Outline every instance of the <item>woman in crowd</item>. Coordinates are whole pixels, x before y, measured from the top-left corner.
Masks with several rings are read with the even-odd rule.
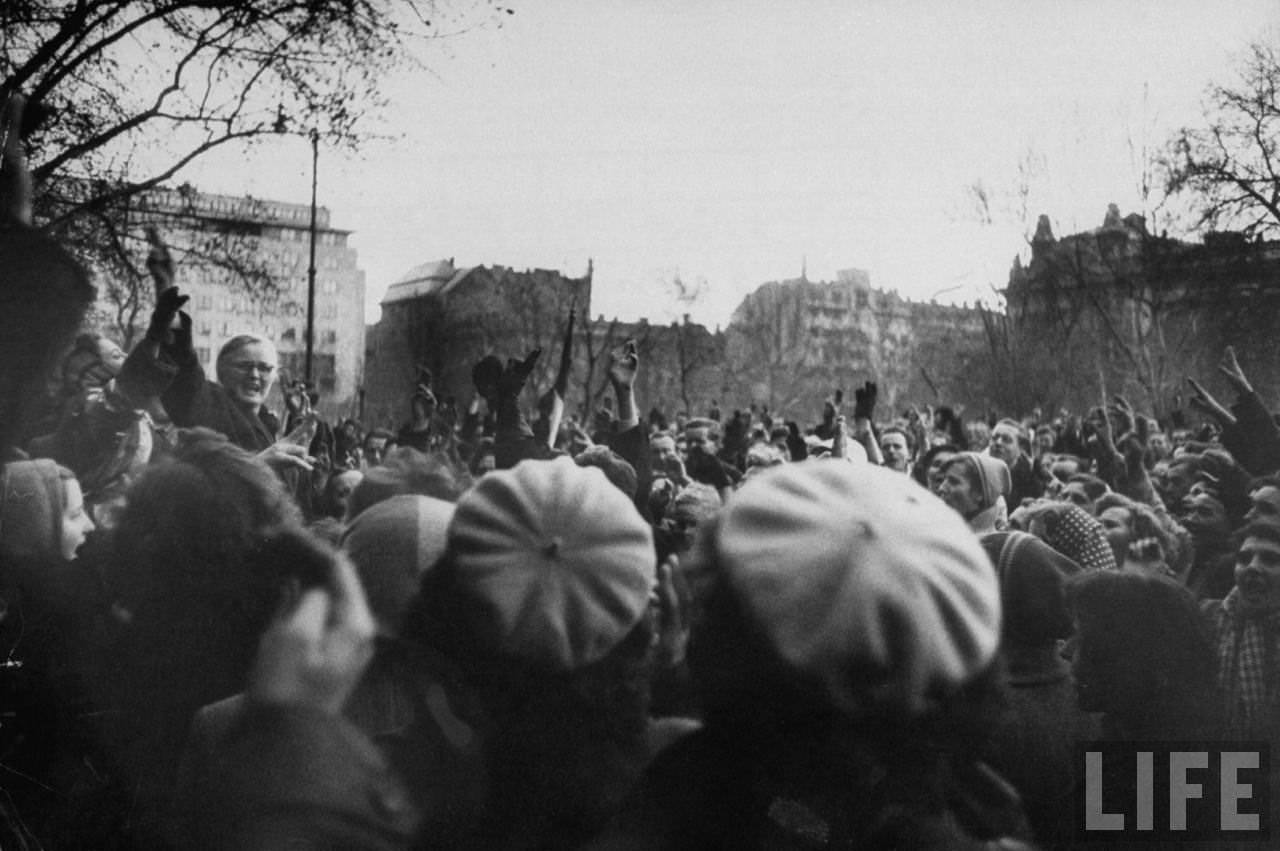
[[[1008,519],[1005,499],[1010,490],[1011,480],[1008,468],[1003,461],[984,454],[973,452],[963,452],[952,458],[943,469],[943,478],[937,489],[938,496],[965,519],[972,531],[979,535],[1005,529]]]

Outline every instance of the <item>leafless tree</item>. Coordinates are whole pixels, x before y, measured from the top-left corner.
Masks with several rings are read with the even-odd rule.
[[[141,227],[166,222],[148,221],[136,199],[178,178],[185,167],[216,149],[251,145],[277,133],[317,133],[326,147],[353,147],[369,134],[366,118],[385,104],[378,83],[394,67],[422,61],[424,43],[499,21],[512,10],[489,0],[454,3],[438,0],[9,0],[0,5],[0,103],[16,91],[28,96],[25,136],[35,182],[37,224],[56,235],[97,272],[114,328],[127,342],[147,307],[149,287],[138,269],[146,250]],[[264,294],[262,268],[252,260],[253,241],[225,232],[203,245],[175,246],[181,254],[236,270],[250,295]]]
[[[1227,84],[1215,84],[1209,89],[1204,106],[1204,121],[1200,126],[1180,128],[1171,140],[1161,162],[1166,191],[1189,199],[1195,214],[1195,229],[1236,229],[1251,235],[1271,236],[1280,231],[1280,83],[1280,54],[1274,46],[1261,41],[1250,45],[1233,81]]]

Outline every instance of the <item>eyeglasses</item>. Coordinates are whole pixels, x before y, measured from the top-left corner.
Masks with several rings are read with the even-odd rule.
[[[229,364],[230,368],[243,375],[249,375],[255,372],[260,373],[265,376],[269,376],[274,373],[277,367],[271,364],[259,362],[246,361],[242,362],[234,362]]]

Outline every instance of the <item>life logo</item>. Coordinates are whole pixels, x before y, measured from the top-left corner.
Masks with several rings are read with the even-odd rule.
[[[1148,841],[1163,843],[1216,841],[1265,842],[1270,839],[1275,802],[1272,797],[1272,766],[1268,744],[1264,742],[1097,742],[1084,744],[1078,749],[1076,788],[1077,838],[1085,842]]]

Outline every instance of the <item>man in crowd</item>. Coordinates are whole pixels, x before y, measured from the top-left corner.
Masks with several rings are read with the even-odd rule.
[[[896,426],[892,426],[881,431],[880,446],[883,456],[883,465],[898,472],[907,473],[910,469],[912,449],[909,436],[905,430]]]
[[[725,498],[741,477],[741,472],[719,458],[720,427],[717,422],[707,419],[689,420],[685,427],[686,449],[686,469],[691,479],[714,486]]]
[[[992,430],[988,452],[991,456],[1000,460],[1009,468],[1012,484],[1008,499],[1009,510],[1016,509],[1024,499],[1043,496],[1044,487],[1036,476],[1031,460],[1023,450],[1022,444],[1023,432],[1022,427],[1015,421],[1008,419],[1001,419]]]
[[[1280,635],[1280,525],[1256,520],[1244,528],[1235,561],[1235,585],[1224,599],[1204,604],[1216,634],[1219,660],[1218,681],[1224,695],[1228,735],[1244,739],[1275,741],[1280,729],[1280,660],[1274,650]]]

